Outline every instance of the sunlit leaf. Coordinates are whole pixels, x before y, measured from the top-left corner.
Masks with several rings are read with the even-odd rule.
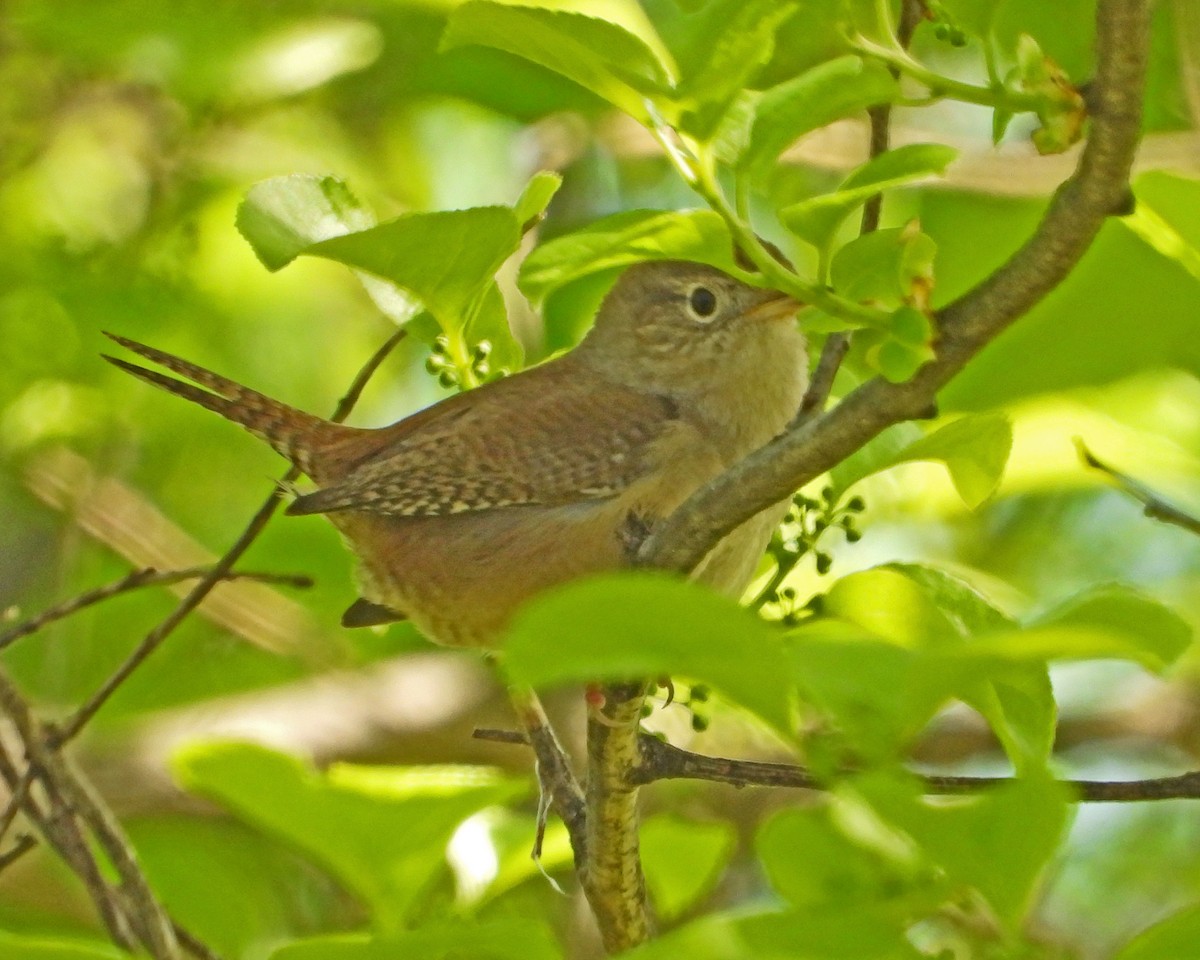
[[[755,850],[774,889],[795,907],[811,909],[832,908],[845,909],[854,904],[867,904],[893,899],[914,880],[912,868],[896,857],[889,857],[880,845],[868,846],[851,837],[835,821],[829,804],[820,806],[786,809],[770,817],[759,829],[755,842]],[[804,856],[796,856],[797,851],[804,851]]]
[[[952,882],[974,888],[984,896],[1008,928],[1018,928],[1030,904],[1040,874],[1061,841],[1068,822],[1069,790],[1046,776],[1023,778],[994,788],[980,796],[933,803],[917,796],[915,789],[907,798],[896,792],[894,778],[863,778],[855,784],[880,815],[909,834],[931,861],[944,870]]]
[[[442,38],[442,50],[469,45],[482,45],[499,49],[531,61],[564,76],[639,119],[646,119],[645,98],[669,87],[674,69],[641,38],[610,21],[551,4],[491,2],[487,0],[473,0],[453,10]]]
[[[936,245],[932,239],[918,230],[906,226],[877,230],[857,238],[839,249],[830,266],[830,281],[835,290],[845,298],[858,302],[871,302],[890,307],[897,307],[912,297],[919,284],[927,288],[932,285],[933,267]],[[929,337],[930,329],[927,319],[917,334],[900,330],[894,332],[904,342],[924,343]]]
[[[765,91],[757,102],[747,145],[739,160],[740,165],[752,171],[759,171],[774,162],[789,145],[805,134],[842,118],[862,112],[869,106],[892,101],[899,96],[899,84],[882,65],[874,62],[866,63],[857,56],[846,56],[822,64]]]
[[[0,931],[0,952],[6,960],[127,960],[128,954],[106,942],[47,935],[39,936],[23,936]]]
[[[425,960],[454,960],[467,956],[481,960],[560,960],[563,953],[548,928],[539,921],[513,918],[498,918],[479,922],[472,922],[460,919],[453,922],[434,922],[406,932],[375,937],[359,934],[318,937],[286,944],[270,954],[271,960],[396,960],[405,956]]]
[[[886,152],[871,160],[850,174],[835,192],[816,196],[784,208],[780,212],[780,219],[791,232],[819,249],[827,248],[844,220],[855,209],[879,192],[913,183],[944,171],[957,155],[957,151],[944,145],[927,143],[908,145]]]
[[[491,281],[501,264],[515,251],[520,241],[519,225],[511,208],[496,206],[462,210],[407,214],[358,232],[321,241],[306,248],[303,253],[337,261],[382,277],[415,294],[442,323],[464,315],[470,303]]]
[[[1192,960],[1200,955],[1197,946],[1200,942],[1200,906],[1190,906],[1147,928],[1127,944],[1114,956],[1113,960]]]
[[[482,808],[524,795],[528,786],[481,767],[360,767],[337,764],[321,774],[289,756],[247,743],[217,742],[188,747],[175,757],[175,771],[187,788],[219,802],[243,818],[309,854],[365,900],[383,930],[401,927],[431,881],[445,870],[444,851],[452,833],[463,820]]]
[[[902,463],[922,461],[937,461],[945,464],[957,491],[967,505],[974,508],[986,501],[995,491],[1007,463],[1012,441],[1011,423],[1004,414],[995,413],[963,417],[931,433],[904,443],[905,438],[916,436],[910,429],[889,431],[879,440],[842,463],[830,474],[834,492],[839,497],[853,485],[866,477]]]
[[[375,221],[342,180],[329,176],[322,177],[297,174],[264,181],[251,187],[238,209],[236,225],[264,265],[274,272],[289,263],[313,244],[329,238],[366,229],[374,225]]]
[[[1090,589],[1033,621],[1018,645],[1033,649],[1046,641],[1052,649],[1056,636],[1063,645],[1064,656],[1073,648],[1081,654],[1091,645],[1096,656],[1121,656],[1140,662],[1150,670],[1161,671],[1173,664],[1192,644],[1192,631],[1187,622],[1167,607],[1128,587],[1113,584]]]
[[[514,206],[514,216],[524,230],[541,218],[551,200],[562,184],[562,175],[551,171],[539,171],[529,182]]]
[[[680,61],[683,74],[677,94],[684,107],[681,125],[684,130],[700,139],[708,139],[736,96],[773,56],[775,34],[781,24],[792,16],[800,5],[794,0],[723,0],[708,6],[702,14],[702,26],[692,34],[687,55]]]
[[[715,887],[736,846],[736,831],[730,823],[723,821],[700,821],[685,819],[672,814],[660,814],[646,819],[642,824],[639,842],[646,882],[657,915],[665,921],[670,921],[685,912]]]
[[[523,263],[520,278],[521,289],[533,302],[540,302],[553,290],[583,276],[645,260],[679,259],[707,263],[722,269],[735,269],[732,240],[724,223],[716,213],[707,210],[679,211],[637,210],[614,215],[598,221],[585,228],[555,239],[535,249]]]
[[[908,941],[904,932],[905,923],[895,910],[887,906],[845,908],[838,907],[759,914],[716,914],[703,917],[666,933],[654,940],[621,954],[622,960],[745,960],[787,960],[836,958],[840,960],[920,960],[923,956]]]
[[[785,733],[791,733],[791,681],[781,633],[737,604],[698,585],[659,574],[612,574],[570,584],[534,600],[518,614],[504,645],[504,662],[512,681],[536,687],[605,680],[623,680],[666,675],[682,676],[706,683]]]

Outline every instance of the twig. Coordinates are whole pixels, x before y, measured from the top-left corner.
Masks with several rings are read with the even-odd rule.
[[[3,840],[25,800],[33,780],[33,767],[28,767],[12,790],[9,800],[3,812],[0,816],[0,841]]]
[[[780,500],[843,460],[891,424],[920,417],[932,405],[938,390],[956,376],[979,351],[1062,281],[1080,260],[1107,217],[1128,207],[1128,177],[1140,132],[1149,29],[1150,0],[1098,0],[1096,71],[1089,98],[1093,112],[1091,130],[1074,176],[1060,188],[1033,236],[1001,268],[939,313],[936,356],[908,382],[899,384],[876,378],[856,389],[825,415],[800,423],[705,486],[651,531],[638,554],[641,565],[685,572],[693,569],[721,538],[769,505]]]
[[[798,789],[823,790],[828,787],[803,766],[789,764],[716,757],[691,752],[643,732],[639,737],[640,762],[628,771],[627,778],[632,785],[643,786],[664,779],[689,779],[728,784],[739,788],[749,786]],[[1086,803],[1107,802],[1143,802],[1173,799],[1200,799],[1200,771],[1191,771],[1180,775],[1125,781],[1110,781],[1067,779],[1058,782],[1073,791],[1077,801]],[[1013,782],[1015,778],[941,775],[920,775],[928,795],[957,795],[982,791]],[[473,734],[476,739],[527,746],[528,738],[516,731],[477,729]]]
[[[566,754],[559,741],[539,699],[531,689],[514,689],[509,693],[525,734],[512,732],[519,742],[531,745],[537,758],[536,769],[541,796],[561,819],[568,830],[577,870],[582,872],[586,863],[587,837],[586,824],[587,814],[584,795],[575,777]],[[534,859],[540,858],[544,824],[542,804],[539,803],[538,829],[534,849]],[[479,731],[475,732],[476,738],[483,739]]]
[[[1081,458],[1085,464],[1109,476],[1127,494],[1142,503],[1145,516],[1183,528],[1194,534],[1200,535],[1200,519],[1172,505],[1150,488],[1126,474],[1119,471],[1096,458],[1080,439],[1076,438],[1076,445]]]
[[[822,412],[829,398],[836,374],[850,347],[850,333],[834,332],[827,337],[820,357],[792,427]],[[891,137],[892,103],[882,103],[867,109],[870,127],[869,157],[876,157],[889,150]],[[896,36],[901,49],[907,49],[924,12],[923,0],[904,0]],[[868,199],[864,206],[860,226],[860,236],[878,230],[882,211],[883,194],[877,193]],[[888,68],[895,78],[899,76],[899,70],[893,66]]]
[[[790,427],[794,428],[822,412],[829,398],[837,372],[850,347],[850,335],[845,332],[833,332],[827,337],[822,352],[800,405],[799,410]]]
[[[200,960],[222,960],[219,955],[178,923],[173,921],[173,927],[175,935],[181,946],[189,953]]]
[[[43,736],[43,732],[14,685],[5,678],[0,683],[0,706],[13,722],[29,756],[28,765],[21,770],[0,741],[0,775],[14,794],[23,780],[34,777],[35,771],[42,777],[45,798],[39,798],[28,788],[21,807],[49,844],[81,880],[112,940],[118,945],[130,951],[137,949],[138,940],[120,897],[103,876],[92,849],[56,783],[36,767],[35,757],[47,753],[40,740],[31,744],[27,738]]]
[[[725,783],[739,787],[756,786],[823,790],[825,786],[805,768],[797,765],[706,756],[688,751],[643,733],[641,740],[642,764],[630,771],[630,781],[642,785],[665,779],[691,779]],[[1074,791],[1079,802],[1128,802],[1186,798],[1200,800],[1200,770],[1176,776],[1130,781],[1063,780],[1058,782]],[[922,779],[930,795],[955,795],[975,792],[1014,782],[1012,777],[989,777],[925,775]]]
[[[62,602],[0,634],[0,650],[25,637],[35,633],[52,623],[67,617],[81,610],[123,593],[150,586],[169,585],[206,576],[212,571],[210,566],[199,566],[171,571],[159,571],[151,567],[133,571],[113,583],[88,591]],[[309,576],[256,572],[229,571],[221,577],[221,581],[238,580],[251,580],[262,583],[279,584],[308,589],[314,584]]]
[[[0,873],[6,869],[38,845],[38,839],[33,834],[20,834],[11,849],[0,855]]]
[[[254,542],[279,507],[285,487],[300,477],[299,468],[291,467],[276,485],[236,541],[166,618],[148,633],[138,646],[105,682],[67,721],[57,733],[56,743],[60,745],[74,738],[125,681],[162,643],[204,599]],[[360,371],[337,406],[330,420],[340,423],[350,414],[370,378],[386,357],[405,335],[405,330],[397,331],[377,350]]]

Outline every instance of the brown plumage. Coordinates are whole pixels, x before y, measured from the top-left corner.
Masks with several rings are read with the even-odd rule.
[[[593,329],[576,350],[555,360],[441,402],[390,426],[365,430],[316,418],[166,353],[117,336],[115,342],[196,383],[198,387],[111,357],[106,359],[144,380],[217,412],[263,439],[312,478],[319,489],[294,500],[289,514],[326,513],[361,560],[362,598],[347,610],[343,622],[351,627],[410,616],[431,639],[448,644],[494,644],[518,604],[548,586],[624,564],[630,523],[644,525],[668,514],[706,481],[781,431],[798,406],[805,383],[804,341],[794,326],[794,304],[776,292],[749,287],[710,267],[677,261],[636,265],[624,273],[602,305]],[[694,575],[730,593],[743,589],[784,507],[780,505],[750,520],[718,545]]]

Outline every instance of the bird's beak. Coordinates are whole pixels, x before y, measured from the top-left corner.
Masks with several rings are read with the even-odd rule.
[[[801,305],[796,299],[789,295],[776,290],[759,290],[760,295],[744,314],[747,319],[755,321],[774,320],[793,317]]]

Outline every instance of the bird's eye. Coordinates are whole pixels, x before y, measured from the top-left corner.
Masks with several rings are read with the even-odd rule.
[[[694,319],[700,322],[706,322],[712,319],[717,309],[717,295],[708,287],[701,285],[697,285],[688,292],[688,305],[689,311]]]

